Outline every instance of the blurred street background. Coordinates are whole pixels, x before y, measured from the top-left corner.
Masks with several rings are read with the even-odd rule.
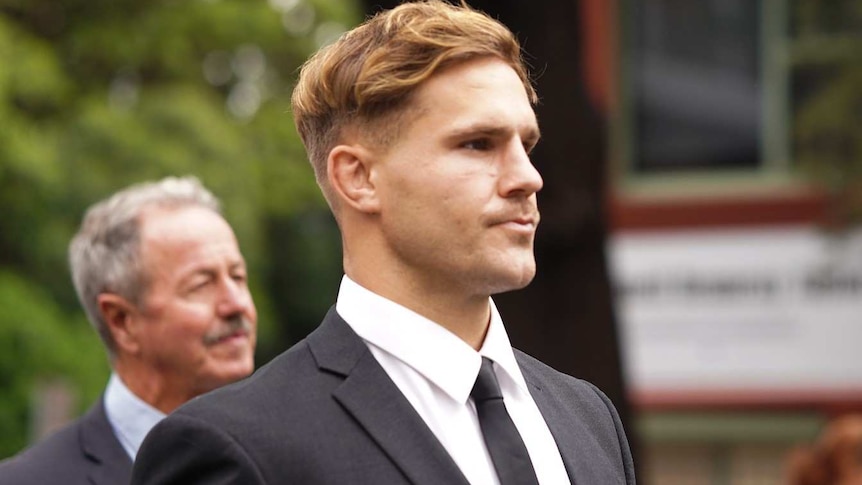
[[[563,371],[592,381],[608,394],[620,410],[633,444],[640,482],[649,485],[784,485],[787,457],[796,446],[810,444],[833,418],[862,412],[862,153],[862,2],[853,0],[479,0],[469,3],[507,24],[522,41],[541,98],[537,112],[544,137],[533,157],[546,182],[538,198],[543,218],[536,241],[538,276],[526,290],[496,297],[514,345]],[[87,205],[126,185],[169,175],[195,174],[221,199],[249,265],[250,282],[260,316],[257,362],[260,366],[312,330],[335,299],[342,270],[339,232],[319,192],[292,121],[288,101],[297,70],[308,55],[369,15],[398,1],[313,0],[0,0],[0,458],[10,456],[79,414],[99,397],[110,372],[104,350],[75,298],[65,252]]]

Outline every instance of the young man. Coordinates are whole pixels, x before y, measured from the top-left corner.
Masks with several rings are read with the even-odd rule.
[[[536,99],[513,35],[501,24],[470,8],[433,1],[405,4],[375,16],[308,60],[293,95],[294,116],[320,185],[342,231],[344,275],[337,302],[316,331],[248,379],[188,404],[157,426],[146,440],[133,474],[133,484],[469,484],[634,484],[632,458],[617,413],[604,395],[588,383],[566,376],[511,348],[505,328],[490,295],[526,286],[534,276],[533,238],[539,217],[535,198],[543,183],[528,156],[540,135],[532,104]]]
[[[246,268],[232,229],[221,216],[217,199],[194,178],[177,178],[130,187],[91,207],[69,248],[70,262],[75,287],[83,307],[107,348],[113,371],[104,395],[80,420],[0,465],[0,482],[4,485],[29,484],[79,484],[112,485],[128,483],[136,453],[148,430],[166,415],[191,398],[251,374],[256,332],[256,311],[246,283]]]

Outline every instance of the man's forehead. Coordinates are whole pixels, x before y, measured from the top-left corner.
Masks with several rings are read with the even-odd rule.
[[[186,250],[204,251],[217,249],[223,252],[227,249],[238,252],[237,243],[233,231],[221,215],[207,208],[195,206],[186,206],[182,207],[155,207],[141,213],[140,244],[143,253],[163,253],[174,260],[183,256]]]
[[[163,231],[166,236],[178,233],[180,229],[189,229],[190,224],[219,224],[223,219],[219,213],[209,208],[195,204],[169,205],[158,204],[146,207],[141,210],[139,216],[139,225],[141,234],[152,235]]]

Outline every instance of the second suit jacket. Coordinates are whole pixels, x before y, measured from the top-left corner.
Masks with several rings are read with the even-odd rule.
[[[133,472],[132,485],[255,484],[404,484],[429,485],[452,484],[469,485],[458,467],[357,335],[332,308],[316,331],[245,380],[199,397],[182,406],[152,430],[139,450]],[[595,386],[556,371],[521,352],[515,353],[531,392],[554,437],[572,482],[581,485],[634,484],[632,457],[618,415],[609,400]]]
[[[0,463],[0,485],[115,485],[128,483],[131,475],[132,461],[116,437],[105,413],[103,400],[101,397],[87,413],[73,423],[19,454]]]

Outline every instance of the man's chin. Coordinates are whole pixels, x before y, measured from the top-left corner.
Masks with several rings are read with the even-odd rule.
[[[530,284],[536,275],[535,266],[531,266],[523,269],[521,272],[516,272],[508,271],[491,278],[488,284],[490,288],[488,293],[491,295],[509,292],[519,290],[524,288]]]
[[[214,376],[212,380],[215,384],[215,387],[219,387],[225,385],[238,381],[252,374],[254,370],[254,366],[253,359],[244,359],[241,361],[234,362],[228,365],[227,364]]]

